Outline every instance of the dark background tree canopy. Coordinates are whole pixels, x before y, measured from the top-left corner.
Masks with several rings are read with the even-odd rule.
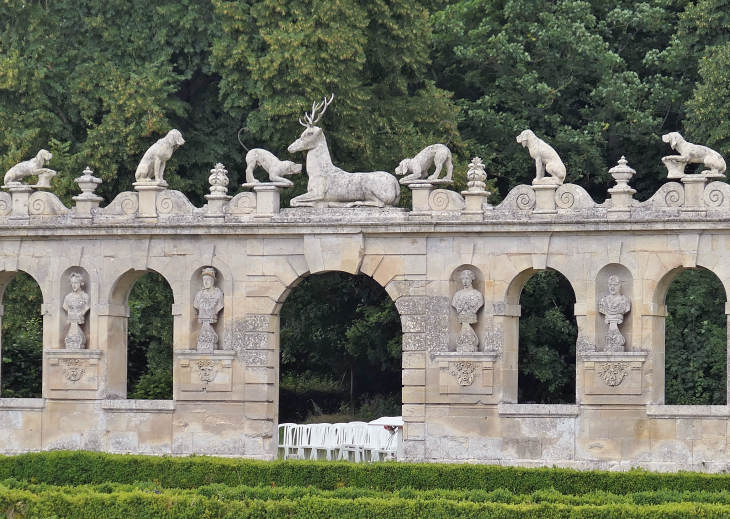
[[[640,199],[647,199],[666,177],[659,158],[670,151],[659,137],[675,130],[726,155],[730,153],[730,11],[723,0],[578,1],[574,0],[352,0],[267,0],[255,1],[151,0],[139,3],[126,0],[6,0],[0,6],[0,171],[46,148],[53,152],[54,190],[66,203],[78,191],[73,181],[88,164],[105,182],[98,191],[109,201],[121,191],[130,189],[136,164],[146,148],[172,128],[181,129],[186,141],[169,163],[167,175],[171,188],[185,192],[194,203],[202,204],[210,168],[219,161],[227,166],[235,193],[241,176],[244,152],[235,138],[239,128],[248,147],[260,146],[288,159],[286,148],[301,132],[296,120],[316,100],[333,91],[337,98],[322,121],[335,162],[349,170],[393,170],[400,160],[435,142],[449,142],[456,162],[455,190],[464,189],[466,164],[476,154],[486,163],[494,202],[535,173],[529,156],[514,140],[527,127],[553,145],[567,163],[568,181],[583,186],[600,202],[613,182],[607,172],[623,154],[637,173],[632,182]],[[308,278],[306,290],[327,295],[337,321],[323,303],[294,293],[287,305],[307,311],[282,316],[282,387],[329,390],[341,407],[361,405],[361,358],[392,378],[397,372],[397,316],[388,298],[377,299],[366,282],[337,276]],[[680,403],[718,403],[725,374],[717,370],[724,342],[724,296],[709,277],[691,271],[676,283],[702,302],[688,308],[670,289],[667,333],[668,399]],[[522,396],[527,400],[572,401],[567,380],[576,334],[566,292],[558,277],[545,275],[529,283],[523,302],[522,352],[532,360],[520,375],[548,387]],[[11,308],[3,322],[3,392],[24,396],[38,393],[34,368],[18,368],[22,351],[39,358],[40,320],[31,281],[19,277],[4,295]],[[149,398],[170,395],[166,381],[172,336],[156,329],[169,312],[154,316],[146,311],[145,319],[131,318],[130,357],[147,368],[130,367],[130,395]],[[133,310],[168,306],[164,283],[150,275],[132,299]],[[691,381],[676,374],[689,350],[698,362]],[[305,191],[306,175],[299,175],[283,201]],[[386,384],[372,388],[369,397],[394,395],[399,390]],[[529,330],[549,324],[550,338]],[[350,364],[354,382],[339,381]],[[404,189],[401,205],[409,206],[409,191]],[[379,336],[375,351],[368,339]]]

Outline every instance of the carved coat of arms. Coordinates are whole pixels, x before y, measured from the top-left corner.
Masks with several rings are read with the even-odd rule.
[[[451,371],[451,374],[455,376],[459,385],[462,386],[470,386],[473,384],[476,373],[476,368],[474,364],[470,362],[457,362],[454,367],[455,369]]]
[[[608,386],[614,387],[620,385],[624,379],[628,374],[628,363],[617,362],[615,363],[603,363],[598,374]]]
[[[216,366],[216,362],[211,360],[199,360],[197,363],[197,370],[199,374],[201,381],[208,382],[212,382],[215,378],[217,374]]]
[[[66,379],[72,382],[75,382],[81,379],[85,371],[83,359],[64,359],[65,366],[62,372]]]

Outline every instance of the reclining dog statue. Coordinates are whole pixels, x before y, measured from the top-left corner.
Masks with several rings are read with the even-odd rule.
[[[45,149],[41,149],[34,158],[17,164],[7,171],[4,178],[4,184],[8,185],[12,183],[20,184],[23,178],[34,175],[38,175],[38,183],[32,187],[41,188],[51,188],[50,179],[56,176],[57,172],[44,167],[52,158],[52,154]]]

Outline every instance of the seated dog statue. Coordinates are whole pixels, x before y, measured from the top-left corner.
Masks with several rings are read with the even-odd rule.
[[[523,147],[527,147],[531,157],[535,160],[536,168],[536,176],[534,184],[553,184],[562,185],[565,179],[566,173],[566,168],[556,151],[548,144],[544,141],[538,138],[530,129],[523,131],[516,139]],[[546,179],[544,178],[546,171],[552,178]]]
[[[146,151],[136,170],[135,177],[137,182],[154,182],[161,185],[167,185],[164,181],[164,173],[167,161],[170,159],[174,151],[185,142],[181,134],[178,130],[174,129],[168,132],[166,136],[160,139]]]

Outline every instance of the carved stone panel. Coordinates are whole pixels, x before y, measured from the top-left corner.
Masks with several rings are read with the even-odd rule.
[[[606,354],[600,352],[583,355],[585,387],[585,395],[641,395],[643,391],[642,384],[642,368],[647,356],[647,352],[630,352]]]
[[[99,350],[68,350],[59,349],[55,350],[46,350],[44,353],[47,358],[47,364],[49,371],[48,381],[50,391],[62,390],[67,391],[96,391],[99,386],[99,362],[103,352]]]
[[[188,392],[190,399],[196,399],[195,393],[232,392],[233,373],[232,366],[236,355],[236,351],[229,351],[217,350],[208,354],[201,354],[192,349],[185,351],[176,351],[180,377],[180,389],[183,395]]]
[[[496,354],[479,353],[467,354],[453,352],[432,354],[432,365],[438,368],[439,395],[489,395],[493,394],[494,378],[494,361],[498,358]]]

